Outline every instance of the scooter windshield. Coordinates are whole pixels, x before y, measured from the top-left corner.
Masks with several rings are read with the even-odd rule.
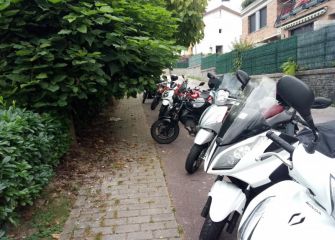
[[[219,139],[219,145],[223,146],[232,144],[269,129],[269,126],[266,122],[264,113],[278,103],[276,99],[276,81],[267,77],[263,77],[260,79],[250,81],[241,94],[237,104],[233,106],[229,113],[224,120],[222,126],[218,135]]]
[[[226,73],[228,74],[224,74],[220,79],[221,81],[219,87],[218,86],[217,90],[229,90],[231,96],[235,97],[238,96],[241,89],[242,84],[239,82],[236,76],[236,74],[230,73]]]

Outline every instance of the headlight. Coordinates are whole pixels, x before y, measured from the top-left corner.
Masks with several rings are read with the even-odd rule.
[[[214,165],[213,169],[218,169],[222,170],[227,169],[231,169],[246,155],[251,152],[251,151],[254,146],[258,141],[257,140],[253,142],[246,144],[242,146],[237,147],[228,151],[222,156],[220,157],[221,161],[216,161],[218,162]]]
[[[331,214],[334,219],[335,219],[335,179],[333,175],[330,175],[330,192],[331,202],[332,210],[332,214]]]
[[[228,92],[223,90],[219,90],[216,95],[215,102],[216,105],[221,105],[225,104],[226,100],[229,96],[229,93]]]
[[[244,222],[240,229],[238,233],[239,237],[238,239],[245,240],[249,239],[250,235],[251,234],[252,234],[255,228],[262,217],[267,206],[271,200],[272,196],[265,199],[257,205]]]

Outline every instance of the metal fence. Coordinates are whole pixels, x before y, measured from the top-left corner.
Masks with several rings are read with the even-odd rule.
[[[304,70],[331,67],[335,67],[335,25],[323,28],[319,30],[292,37],[274,42],[255,48],[243,52],[239,55],[235,50],[221,55],[211,55],[204,57],[200,55],[195,55],[189,58],[188,63],[189,67],[192,67],[201,65],[201,69],[207,69],[212,67],[216,67],[216,73],[220,74],[234,71],[239,66],[251,75],[267,73],[271,73],[282,72],[281,67],[283,63],[291,59],[298,63],[299,69]]]

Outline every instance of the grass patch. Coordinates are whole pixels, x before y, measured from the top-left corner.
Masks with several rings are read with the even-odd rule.
[[[29,240],[52,239],[52,234],[57,234],[61,233],[64,225],[70,213],[71,209],[71,202],[69,198],[62,196],[58,196],[54,198],[49,197],[42,206],[33,206],[33,213],[30,220],[18,224],[17,227],[13,227],[10,232],[8,239],[22,239]]]

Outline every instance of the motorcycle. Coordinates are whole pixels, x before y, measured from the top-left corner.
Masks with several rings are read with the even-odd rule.
[[[211,96],[209,92],[205,93],[196,93],[197,97],[196,99],[193,99],[194,95],[194,90],[186,90],[185,86],[178,89],[178,93],[183,93],[181,96],[178,94],[173,95],[173,101],[174,103],[172,109],[169,110],[166,115],[163,116],[153,123],[151,127],[151,135],[155,141],[161,144],[167,144],[172,142],[178,137],[179,133],[179,121],[183,124],[186,130],[192,135],[196,133],[196,126],[200,117],[203,112],[211,103]],[[203,81],[199,86],[204,84]]]
[[[159,103],[162,98],[163,93],[167,90],[169,89],[167,79],[165,75],[157,85],[156,85],[157,87],[155,95],[151,104],[151,110],[155,110]]]
[[[276,94],[276,81],[265,77],[257,81],[251,81],[245,88],[240,99],[235,100],[239,103],[234,105],[227,115],[215,140],[211,144],[205,154],[205,161],[204,168],[207,173],[218,175],[218,176],[208,195],[209,196],[201,215],[206,218],[200,234],[200,239],[217,239],[220,235],[223,229],[227,226],[226,231],[232,233],[240,216],[247,205],[253,198],[265,189],[278,182],[285,180],[290,179],[287,172],[281,162],[275,159],[264,162],[255,161],[256,156],[271,151],[278,151],[283,157],[287,157],[287,153],[278,148],[274,143],[265,136],[267,131],[272,128],[290,143],[296,143],[297,140],[295,136],[298,130],[298,124],[305,124]],[[329,103],[323,105],[316,102],[314,106],[324,107],[328,107]],[[230,181],[225,180],[224,176],[230,180]]]
[[[155,99],[155,97],[157,94],[157,90],[151,89],[152,88],[148,88],[144,89],[142,96],[142,103],[145,103],[146,99]],[[159,79],[159,84],[164,84],[162,83],[166,82],[167,78],[164,74],[160,80]]]
[[[187,82],[185,81],[181,84],[177,84],[176,81],[178,78],[178,76],[172,75],[171,78],[171,80],[169,88],[165,90],[162,94],[162,102],[161,106],[159,110],[159,117],[163,116],[168,110],[172,108],[173,104],[173,97],[178,89],[182,87],[184,89],[186,88]]]
[[[280,79],[278,83],[278,94],[301,115],[309,129],[304,129],[298,134],[299,144],[295,146],[285,140],[272,131],[270,131],[265,135],[274,143],[288,153],[288,157],[284,157],[276,152],[266,152],[256,159],[261,162],[266,162],[273,158],[280,160],[286,167],[292,180],[283,181],[274,185],[267,189],[252,200],[245,211],[240,223],[238,233],[238,239],[244,240],[271,239],[316,239],[321,237],[323,239],[335,239],[335,164],[334,160],[335,156],[335,121],[320,124],[315,127],[311,112],[311,106],[313,102],[314,96],[308,86],[298,79],[289,75]]]
[[[191,148],[187,156],[185,163],[185,169],[189,174],[193,174],[200,166],[203,160],[203,156],[210,144],[217,134],[222,124],[222,121],[229,110],[233,104],[232,104],[239,95],[239,91],[244,89],[250,78],[247,73],[241,70],[237,70],[236,74],[226,74],[220,79],[217,78],[210,73],[207,75],[210,81],[212,81],[215,86],[215,92],[214,103],[204,111],[201,117],[200,117],[197,134],[194,140],[194,143]]]

